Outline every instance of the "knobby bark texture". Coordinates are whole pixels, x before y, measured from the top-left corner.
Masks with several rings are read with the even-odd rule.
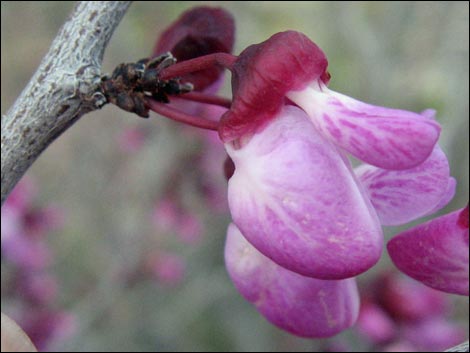
[[[446,350],[446,352],[469,352],[469,341],[468,341],[461,344],[450,349]]]
[[[101,64],[105,49],[114,31],[132,2],[128,1],[84,1],[77,3],[71,15],[58,34],[33,77],[13,105],[2,119],[1,130],[1,200],[2,204],[15,185],[46,147],[84,114],[100,108],[107,102],[100,89]]]

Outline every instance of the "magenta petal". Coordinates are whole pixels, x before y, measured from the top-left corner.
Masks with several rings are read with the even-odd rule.
[[[362,161],[384,169],[400,170],[413,167],[423,162],[431,153],[440,133],[440,125],[429,117],[429,110],[422,115],[407,111],[370,105],[330,90],[322,82],[318,81],[301,91],[292,91],[287,96],[306,111],[319,131],[339,146],[343,148]]]
[[[468,210],[464,209],[442,216],[401,233],[390,240],[387,246],[391,259],[400,270],[411,277],[433,288],[446,292],[464,295],[469,295],[469,230],[468,226],[463,225],[459,218],[464,211],[468,219]]]
[[[259,312],[275,325],[291,333],[304,337],[326,337],[334,335],[351,326],[357,319],[359,308],[359,299],[355,279],[336,280],[332,281],[320,280],[302,276],[277,265],[259,252],[245,239],[235,225],[231,224],[228,229],[225,251],[225,258],[227,269],[236,287],[247,300],[255,305]]]
[[[235,149],[234,144],[226,144],[226,148],[235,165],[235,171],[229,182],[228,193],[229,205],[234,222],[250,242],[266,256],[285,268],[303,275],[323,279],[340,279],[354,276],[367,270],[377,262],[381,254],[383,237],[379,221],[368,199],[362,191],[351,169],[337,149],[317,132],[303,111],[293,106],[286,106],[278,116],[263,130],[252,136],[250,140],[237,141],[244,146]]]
[[[445,155],[437,144],[430,157],[424,162],[418,166],[407,170],[393,171],[381,169],[370,165],[363,165],[355,169],[356,175],[367,191],[372,202],[383,225],[398,225],[406,223],[428,214],[433,211],[437,211],[439,206],[443,207],[452,198],[455,184],[453,178],[450,177],[450,171],[448,161]]]

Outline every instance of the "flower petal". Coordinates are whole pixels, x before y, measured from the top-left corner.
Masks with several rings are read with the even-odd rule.
[[[428,212],[426,215],[430,215],[440,210],[446,206],[453,198],[455,194],[457,185],[457,180],[453,177],[449,177],[447,188],[442,198],[435,208]]]
[[[355,169],[355,173],[367,191],[374,207],[383,225],[397,225],[404,224],[426,215],[433,211],[437,211],[438,206],[442,207],[452,198],[455,184],[453,178],[450,177],[450,171],[448,161],[443,151],[436,145],[430,157],[424,162],[416,167],[407,170],[393,171],[381,169],[370,165],[362,165]]]
[[[343,148],[362,161],[384,169],[398,170],[411,168],[423,162],[431,153],[440,133],[440,125],[429,117],[428,111],[422,115],[407,111],[370,105],[330,90],[318,80],[303,90],[289,92],[286,96],[305,110],[318,130],[339,146]]]
[[[351,326],[357,319],[359,308],[359,298],[354,278],[332,281],[320,280],[302,276],[277,265],[259,252],[245,239],[235,225],[229,225],[225,251],[225,258],[227,269],[236,287],[247,300],[254,304],[259,312],[275,325],[296,335],[304,337],[326,337],[334,335]]]
[[[317,132],[303,111],[294,106],[286,106],[270,124],[247,140],[226,144],[226,148],[235,165],[235,171],[229,182],[228,193],[229,205],[234,222],[250,242],[266,256],[285,268],[303,275],[323,279],[340,279],[354,276],[367,270],[378,261],[382,248],[382,231],[376,214],[357,181],[350,167],[338,150]]]
[[[425,223],[397,235],[387,245],[388,251],[392,260],[399,269],[409,276],[433,288],[446,292],[464,295],[469,295],[469,246],[468,205],[466,209],[456,211]],[[467,225],[461,223],[462,213],[466,219]]]

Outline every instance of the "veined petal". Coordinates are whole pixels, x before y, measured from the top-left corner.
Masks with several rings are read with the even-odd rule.
[[[354,169],[359,180],[368,192],[371,201],[383,225],[398,225],[406,223],[428,214],[433,211],[437,211],[439,206],[443,207],[452,198],[455,187],[454,179],[450,177],[450,171],[448,161],[444,153],[438,145],[435,145],[433,152],[425,162],[413,168],[397,171],[387,170],[368,165],[362,165]]]
[[[469,242],[468,209],[468,208],[459,210],[432,220],[397,235],[387,245],[388,251],[393,262],[400,270],[409,276],[433,288],[446,292],[464,295],[469,295]]]
[[[430,215],[440,210],[446,206],[453,198],[455,194],[456,190],[457,182],[455,178],[450,176],[448,182],[447,186],[446,191],[443,196],[439,203],[436,206],[436,207],[429,211],[425,216]]]
[[[304,337],[328,337],[334,335],[351,326],[357,319],[359,308],[359,296],[354,278],[349,279],[328,281],[309,278],[287,270],[273,262],[258,251],[246,240],[235,225],[229,225],[225,251],[225,258],[227,269],[236,287],[247,300],[255,305],[259,312],[275,325],[296,335]]]
[[[228,191],[229,205],[234,222],[248,240],[262,253],[283,267],[303,275],[323,279],[340,279],[354,276],[367,270],[377,262],[381,253],[383,236],[378,218],[370,202],[357,182],[351,168],[337,149],[317,132],[303,111],[293,106],[286,106],[276,118],[261,131],[257,132],[248,140],[237,141],[238,149],[235,143],[226,144],[226,148],[235,165],[235,171],[229,182]]]
[[[440,133],[440,125],[435,121],[429,118],[429,110],[422,115],[407,111],[370,105],[330,90],[318,80],[305,89],[288,92],[287,97],[305,110],[318,130],[336,144],[343,148],[362,161],[384,169],[399,170],[411,168],[423,162],[431,153]]]

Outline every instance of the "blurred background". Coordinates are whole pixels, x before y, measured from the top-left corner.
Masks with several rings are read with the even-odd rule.
[[[225,233],[229,220],[225,197],[226,187],[222,172],[223,150],[214,137],[176,124],[154,114],[147,121],[110,106],[86,115],[49,147],[28,172],[2,209],[1,310],[16,319],[41,349],[64,351],[398,351],[438,350],[468,338],[468,298],[431,292],[396,275],[386,253],[378,265],[359,278],[362,293],[380,314],[366,312],[357,326],[331,339],[311,340],[294,337],[270,325],[234,288],[224,268],[223,251]],[[233,14],[237,27],[235,54],[254,43],[263,41],[276,32],[292,29],[304,32],[324,50],[328,58],[332,89],[372,104],[417,111],[429,108],[437,110],[437,119],[443,126],[440,144],[451,162],[452,175],[458,180],[456,197],[439,215],[464,206],[469,199],[469,2],[182,2],[135,2],[117,29],[105,53],[103,72],[111,72],[118,63],[135,61],[149,55],[159,34],[186,9],[203,4],[223,7]],[[73,8],[72,2],[25,2],[1,2],[1,113],[5,114],[36,69],[54,37]],[[385,287],[398,293],[389,302],[377,299],[377,287]],[[418,314],[400,313],[425,302],[429,304]],[[386,228],[386,238],[390,236],[407,227]],[[229,85],[224,85],[223,94],[229,96]],[[4,234],[11,234],[4,245]]]

